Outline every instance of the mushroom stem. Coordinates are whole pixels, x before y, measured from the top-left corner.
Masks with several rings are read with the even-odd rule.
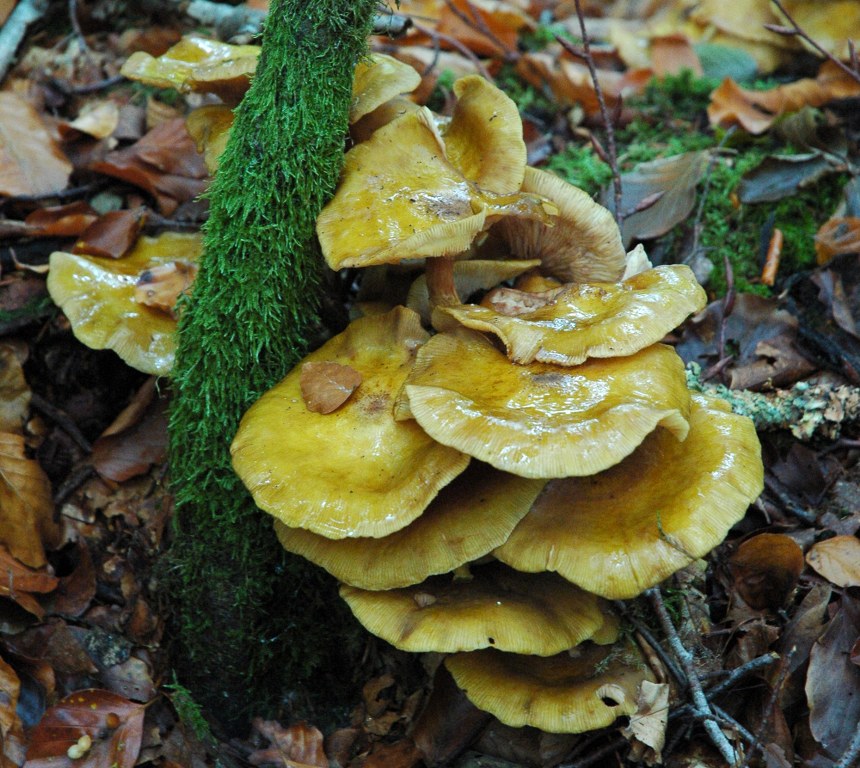
[[[457,323],[441,313],[435,313],[434,310],[438,307],[458,306],[462,303],[456,289],[454,278],[454,259],[449,256],[427,258],[425,272],[429,297],[429,302],[433,326],[440,331],[444,330]]]

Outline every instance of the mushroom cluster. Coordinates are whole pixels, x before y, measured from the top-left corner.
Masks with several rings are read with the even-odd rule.
[[[363,116],[365,128],[348,154],[337,193],[318,219],[318,236],[330,267],[368,267],[366,285],[392,285],[403,270],[425,270],[402,295],[377,290],[363,315],[303,361],[245,414],[232,446],[233,466],[261,509],[273,516],[281,545],[326,569],[342,583],[341,595],[367,630],[406,651],[447,653],[446,666],[474,704],[513,726],[530,725],[559,733],[599,728],[636,711],[638,688],[652,674],[619,638],[619,623],[607,601],[634,597],[715,548],[760,492],[764,478],[754,425],[718,401],[689,392],[681,358],[659,340],[705,303],[705,294],[686,266],[650,267],[640,249],[627,255],[613,217],[581,191],[543,171],[528,168],[520,118],[514,103],[484,79],[469,76],[454,84],[457,103],[449,120],[397,97]]]

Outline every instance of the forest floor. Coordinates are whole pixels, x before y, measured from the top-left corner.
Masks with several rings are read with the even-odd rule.
[[[860,187],[856,178],[860,132],[860,76],[848,39],[860,36],[860,18],[809,16],[796,1],[788,18],[773,4],[750,0],[718,14],[709,2],[582,3],[591,46],[586,57],[574,2],[401,2],[397,15],[415,14],[411,28],[399,37],[374,36],[371,48],[411,63],[423,77],[415,98],[440,113],[451,112],[455,78],[475,71],[489,77],[515,101],[523,119],[529,164],[549,169],[620,212],[625,246],[643,243],[653,264],[689,264],[708,292],[709,306],[667,338],[689,366],[692,385],[724,397],[757,420],[765,467],[765,490],[716,551],[664,584],[661,597],[670,608],[675,637],[653,621],[653,604],[643,597],[620,607],[628,624],[651,639],[672,691],[667,718],[655,717],[658,738],[612,727],[584,734],[555,735],[503,725],[475,709],[454,686],[428,682],[438,658],[419,665],[378,641],[367,641],[373,674],[357,682],[353,710],[295,723],[289,713],[260,713],[241,738],[228,738],[217,728],[217,713],[202,712],[171,669],[168,608],[159,591],[159,561],[169,544],[172,507],[166,462],[167,388],[108,350],[85,347],[47,290],[48,257],[57,250],[124,258],[142,236],[176,232],[196,239],[206,218],[207,167],[184,127],[184,117],[207,99],[129,82],[118,71],[134,50],[159,55],[188,32],[243,43],[254,36],[162,9],[151,17],[105,0],[47,5],[6,0],[0,13],[35,7],[0,92],[0,555],[9,578],[0,587],[0,766],[328,766],[407,768],[455,760],[460,767],[623,765],[642,756],[676,766],[725,766],[703,722],[712,717],[747,765],[849,768],[860,760],[860,400]],[[672,640],[686,649],[708,710],[691,704],[686,674],[672,659]],[[594,65],[604,112],[588,65]]]

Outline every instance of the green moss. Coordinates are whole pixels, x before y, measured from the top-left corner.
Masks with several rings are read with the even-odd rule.
[[[524,114],[528,113],[546,116],[555,115],[562,109],[554,98],[548,88],[544,93],[524,81],[522,77],[518,74],[514,65],[506,63],[500,69],[495,78],[497,86],[507,94],[516,104],[520,113]]]
[[[211,203],[203,256],[193,295],[185,302],[181,319],[170,424],[171,477],[176,500],[174,541],[164,573],[173,607],[177,667],[181,681],[211,714],[239,728],[249,713],[270,713],[285,696],[301,704],[316,698],[330,705],[345,694],[356,633],[330,579],[300,559],[286,556],[275,539],[269,518],[256,508],[231,467],[229,446],[243,412],[300,359],[317,324],[321,264],[314,228],[317,215],[335,188],[342,160],[354,65],[363,54],[376,0],[274,0],[270,7],[256,76],[237,113],[230,140],[210,193]]]
[[[548,160],[547,168],[567,181],[594,196],[598,195],[602,188],[609,184],[612,178],[611,168],[594,151],[590,145],[569,145],[564,151],[553,156]]]

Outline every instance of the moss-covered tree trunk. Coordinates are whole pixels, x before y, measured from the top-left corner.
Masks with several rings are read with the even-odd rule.
[[[318,315],[321,264],[314,229],[316,216],[335,188],[342,161],[354,66],[364,51],[376,0],[273,0],[265,29],[261,56],[252,85],[238,110],[231,136],[210,194],[211,212],[205,235],[205,250],[192,298],[185,305],[181,321],[170,426],[171,478],[176,497],[175,537],[169,558],[168,587],[175,618],[175,656],[181,679],[204,706],[223,721],[236,724],[249,712],[262,712],[291,690],[311,680],[317,692],[342,674],[336,667],[343,658],[342,630],[331,613],[339,605],[333,585],[302,564],[285,558],[272,532],[270,519],[259,511],[231,469],[229,447],[243,412],[301,358]]]

